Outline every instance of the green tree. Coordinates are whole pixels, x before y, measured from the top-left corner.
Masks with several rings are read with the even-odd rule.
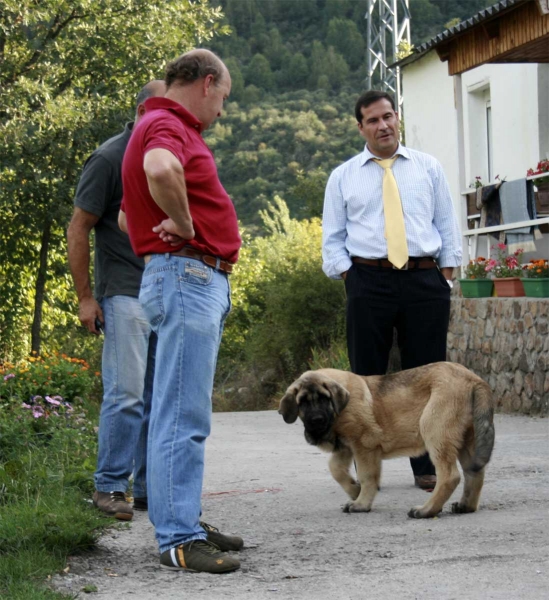
[[[256,0],[226,0],[225,5],[225,12],[232,26],[234,26],[237,32],[241,36],[247,37],[250,35],[252,26],[255,20],[258,10]]]
[[[231,75],[231,91],[230,96],[231,100],[238,101],[242,100],[244,92],[244,78],[241,71],[240,66],[236,58],[230,57],[224,61]]]
[[[18,351],[40,351],[44,327],[54,345],[52,314],[74,308],[69,299],[70,284],[65,265],[64,231],[72,206],[72,197],[82,164],[89,152],[109,135],[120,129],[123,121],[133,113],[132,101],[138,89],[149,79],[161,76],[166,59],[174,57],[174,47],[179,52],[206,41],[219,31],[220,10],[210,8],[206,1],[175,0],[168,3],[158,0],[78,0],[68,3],[63,0],[0,0],[0,145],[3,149],[0,167],[0,285],[2,354],[6,356]]]
[[[355,23],[349,19],[335,18],[329,21],[326,41],[328,46],[331,46],[344,57],[349,66],[353,69],[357,69],[364,60],[364,53],[365,45],[364,40]]]
[[[315,89],[318,83],[318,78],[325,74],[325,69],[326,51],[321,41],[315,40],[312,45],[309,63],[309,69],[310,73],[309,78],[309,89]]]
[[[325,74],[328,78],[332,89],[337,90],[341,89],[341,88],[349,76],[349,67],[344,57],[335,51],[333,47],[329,47],[325,57]]]
[[[247,84],[252,84],[266,90],[272,89],[274,82],[273,74],[268,60],[261,54],[255,54],[249,64],[246,71],[246,80]]]
[[[309,69],[307,59],[299,52],[293,55],[286,70],[283,71],[285,88],[293,89],[301,89],[306,86],[307,79],[309,74]]]

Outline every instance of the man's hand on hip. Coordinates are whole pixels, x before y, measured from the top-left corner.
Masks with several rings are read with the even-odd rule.
[[[179,226],[170,218],[164,220],[157,226],[153,227],[153,231],[158,234],[161,240],[173,246],[181,245],[185,241],[192,240],[195,236],[194,229],[192,223],[184,227]]]

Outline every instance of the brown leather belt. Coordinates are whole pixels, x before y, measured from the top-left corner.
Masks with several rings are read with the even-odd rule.
[[[179,256],[192,258],[201,261],[208,266],[226,273],[231,274],[233,270],[233,264],[229,262],[210,255],[205,254],[197,250],[189,248],[183,248],[179,250],[169,253],[171,256]],[[144,255],[144,261],[146,265],[148,263],[153,255]]]
[[[355,263],[364,264],[375,267],[399,270],[422,269],[426,269],[437,268],[437,264],[432,257],[410,257],[406,264],[401,269],[397,269],[388,259],[366,259],[359,257],[352,257],[352,261]]]

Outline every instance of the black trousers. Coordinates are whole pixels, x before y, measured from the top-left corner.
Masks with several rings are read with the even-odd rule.
[[[354,263],[348,272],[345,282],[347,297],[347,345],[352,372],[361,375],[382,375],[386,373],[393,340],[393,328],[397,333],[402,369],[408,369],[435,362],[446,360],[446,347],[450,310],[450,288],[438,268],[426,269],[414,269],[403,271]],[[427,454],[410,460],[414,475],[435,474],[435,469]]]

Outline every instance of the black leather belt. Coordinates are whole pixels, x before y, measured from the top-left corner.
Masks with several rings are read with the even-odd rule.
[[[410,257],[406,264],[400,269],[396,267],[387,259],[366,259],[359,257],[352,257],[353,263],[364,264],[380,268],[385,268],[399,270],[422,269],[426,269],[437,268],[437,264],[432,257]]]
[[[183,248],[177,251],[168,253],[173,256],[179,256],[193,258],[201,261],[208,266],[226,273],[231,274],[233,270],[233,264],[229,262],[213,256],[205,254],[197,250],[189,248]],[[144,255],[144,261],[146,265],[148,263],[153,255]]]

